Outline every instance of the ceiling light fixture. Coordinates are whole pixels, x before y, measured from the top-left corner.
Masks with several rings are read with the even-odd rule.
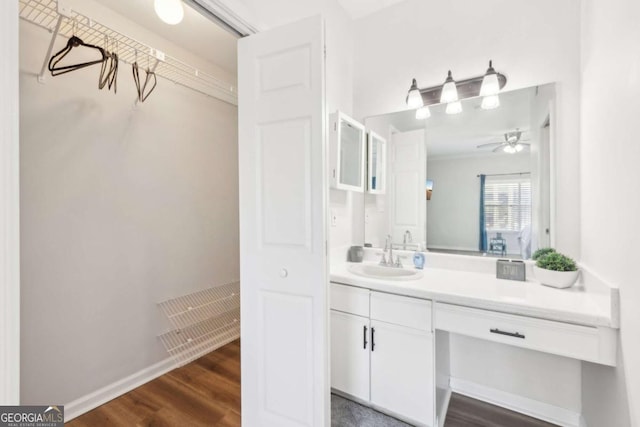
[[[179,23],[183,20],[184,16],[184,8],[181,0],[154,0],[154,8],[156,13],[161,20],[166,23],[170,25],[175,25]]]
[[[451,114],[449,115],[457,114],[461,113],[463,110],[462,106],[461,101],[455,101],[447,103],[446,110],[446,114]]]
[[[424,105],[423,101],[422,96],[419,89],[418,90],[416,79],[413,79],[412,84],[408,92],[406,99],[407,106],[411,109],[422,107]]]
[[[506,145],[503,150],[504,152],[512,154],[516,153],[516,151],[517,151],[515,147],[511,145]]]
[[[457,90],[456,83],[452,77],[451,71],[449,69],[447,78],[443,84],[441,96],[440,101],[442,103],[449,103],[453,102],[458,101],[458,94]]]
[[[416,116],[415,114],[416,119],[420,120],[428,118],[431,116],[430,110],[428,106],[424,106],[419,108],[416,110]]]

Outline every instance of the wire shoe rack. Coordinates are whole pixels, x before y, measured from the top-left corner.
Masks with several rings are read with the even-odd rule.
[[[159,336],[168,353],[172,356],[177,366],[182,366],[240,337],[240,282],[234,282],[225,285],[211,288],[162,302],[157,305],[170,324],[173,329]]]
[[[71,9],[66,0],[19,0],[20,18],[25,21],[36,25],[52,33],[52,38],[38,79],[43,83],[48,64],[57,36],[68,38],[75,34],[85,42],[98,45],[104,44],[105,39],[116,45],[119,60],[131,65],[135,62],[150,63],[149,68],[158,76],[179,85],[189,88],[205,95],[213,97],[237,106],[237,93],[234,85],[169,55],[155,48],[133,38],[129,37],[106,26],[89,17]]]

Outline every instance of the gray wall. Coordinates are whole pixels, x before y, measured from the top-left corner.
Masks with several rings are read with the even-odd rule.
[[[130,67],[121,63],[117,95],[97,89],[98,67],[51,78],[43,86],[34,78],[46,51],[49,33],[21,22],[21,75],[20,88],[21,152],[22,396],[22,404],[66,403],[167,358],[156,336],[166,328],[155,304],[161,300],[239,279],[238,235],[237,108],[162,80],[146,103],[133,109],[135,94]],[[56,51],[65,43],[59,38]]]

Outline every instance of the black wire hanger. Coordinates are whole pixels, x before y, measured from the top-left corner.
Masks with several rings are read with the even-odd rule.
[[[139,67],[137,59],[137,50],[136,52],[136,61],[132,64],[132,68],[133,76],[136,87],[138,99],[140,102],[144,102],[153,91],[157,84],[157,78],[155,72],[151,71],[148,64],[145,70],[146,74],[145,79],[143,84],[141,85],[139,73]],[[147,86],[152,82],[153,82],[151,86],[147,89]]]
[[[103,63],[107,61],[108,57],[104,49],[98,46],[86,43],[75,35],[76,31],[77,21],[74,20],[74,24],[73,35],[68,41],[65,47],[51,57],[48,66],[48,68],[52,75],[55,76],[73,71],[90,66]],[[97,50],[101,53],[101,59],[75,64],[60,66],[58,65],[63,58],[74,48],[80,47],[81,46]]]
[[[99,89],[103,89],[106,85],[109,91],[113,87],[115,93],[117,93],[117,79],[119,60],[117,53],[117,41],[113,42],[112,47],[116,47],[113,51],[109,51],[108,48],[109,38],[105,34],[105,51],[108,59],[102,63],[98,84]]]

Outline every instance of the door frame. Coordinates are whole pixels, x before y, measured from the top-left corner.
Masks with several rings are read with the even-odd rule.
[[[20,283],[19,164],[19,21],[18,0],[0,2],[0,54],[6,59],[0,63],[0,146],[0,377],[4,379],[0,384],[0,405],[18,405],[20,396]]]

